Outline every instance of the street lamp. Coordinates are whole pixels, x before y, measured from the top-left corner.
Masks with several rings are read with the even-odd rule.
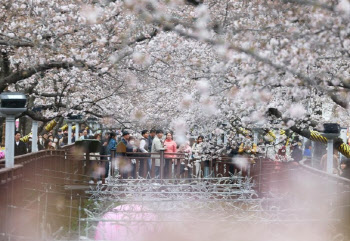
[[[91,136],[93,134],[92,129],[95,133],[97,128],[96,127],[96,126],[98,119],[94,117],[89,117],[88,119],[87,117],[87,122],[89,129],[89,135]]]
[[[32,152],[37,152],[38,150],[38,121],[34,120],[32,122]],[[34,113],[39,114],[41,112],[42,108],[41,106],[36,106],[38,107],[34,107],[32,110]]]
[[[6,119],[6,123],[5,146],[5,168],[14,168],[14,146],[15,124],[15,118],[25,111],[27,111],[25,107],[27,98],[24,94],[20,93],[13,92],[13,93],[9,92],[5,92],[0,95],[1,104],[0,107],[0,112]]]

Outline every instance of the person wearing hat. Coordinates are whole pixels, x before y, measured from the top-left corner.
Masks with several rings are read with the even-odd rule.
[[[118,155],[119,153],[125,155],[126,152],[128,152],[127,148],[129,141],[130,137],[130,133],[127,131],[123,131],[122,133],[122,137],[120,142],[118,143],[117,147],[117,151]]]

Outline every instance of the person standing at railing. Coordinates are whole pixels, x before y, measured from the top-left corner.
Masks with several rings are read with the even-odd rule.
[[[75,137],[75,132],[72,132],[71,135],[71,142],[74,143],[75,143],[76,138]]]
[[[345,157],[341,160],[340,167],[340,176],[345,178],[350,179],[350,159]]]
[[[105,171],[103,175],[102,173],[102,182],[105,183],[105,178],[107,178],[109,173],[109,161],[108,163],[106,155],[108,155],[107,152],[107,148],[109,136],[109,133],[105,133],[105,138],[101,140],[101,144],[100,155],[101,155],[100,160],[104,160],[102,161],[101,162],[101,166],[103,166],[105,167]]]
[[[185,155],[185,159],[189,159],[191,157],[192,153],[192,149],[189,141],[187,141],[183,144],[181,144],[178,150],[178,153],[184,153]],[[184,159],[183,159],[176,164],[179,165],[180,165],[180,175],[184,175],[182,174],[186,171],[184,170],[188,170],[188,175],[189,179],[191,177],[192,169],[190,164],[189,162],[187,166],[185,166],[186,163]],[[177,169],[176,167],[175,170]]]
[[[110,132],[108,138],[106,145],[106,153],[107,155],[111,155],[111,150],[115,150],[117,149],[116,134],[114,132]],[[113,162],[115,157],[116,157],[117,153],[115,151],[115,155],[110,157],[110,161]],[[115,165],[111,165],[111,169],[113,166]],[[111,174],[112,172],[114,170],[111,170]]]
[[[79,140],[89,139],[88,133],[86,129],[82,131],[82,134],[79,138]]]
[[[340,171],[338,167],[338,151],[335,149],[334,148],[333,155],[333,169],[332,173],[335,174],[339,175]],[[323,171],[327,172],[327,153],[323,155],[320,162],[320,166]]]
[[[311,159],[312,155],[312,148],[311,141],[307,141],[305,144],[305,147],[303,155],[305,158]]]
[[[45,142],[46,150],[55,150],[55,148],[53,144],[53,141],[50,139],[49,139]]]
[[[64,135],[63,136],[63,132],[61,128],[59,128],[56,136],[54,137],[58,139],[58,141],[62,139]]]
[[[110,155],[111,154],[111,150],[114,149],[116,149],[116,134],[114,132],[110,132],[112,133],[109,133],[109,135],[107,143],[107,155]]]
[[[195,169],[196,171],[195,173],[196,177],[200,177],[201,167],[201,159],[203,152],[203,143],[204,137],[202,136],[198,136],[197,141],[193,144],[192,149],[192,158],[195,165]]]
[[[131,162],[132,174],[133,178],[136,178],[136,161],[135,157],[139,156],[138,155],[137,152],[139,152],[139,147],[138,149],[139,144],[136,138],[132,136],[130,136],[126,147],[127,151],[127,156],[129,156]],[[130,154],[131,153],[133,154]]]
[[[41,134],[40,136],[39,134],[38,139],[38,143],[37,141],[38,146],[38,150],[40,151],[45,149],[44,145],[45,147],[45,142]]]
[[[147,153],[150,151],[148,151],[150,147],[149,142],[149,134],[148,130],[143,130],[141,133],[142,137],[140,142],[139,149],[142,153]],[[147,172],[150,172],[151,170],[152,165],[151,158],[148,157],[143,159],[141,164],[140,167],[140,173],[144,173],[144,167],[143,162],[147,161]]]
[[[161,149],[163,149],[163,145],[161,140],[163,136],[163,132],[162,130],[158,130],[156,131],[156,135],[154,138],[152,143],[151,152],[155,154],[153,154],[152,153],[151,158],[155,158],[155,172],[156,178],[159,178],[160,172],[160,154],[159,154]]]
[[[301,158],[303,158],[302,151],[299,147],[299,142],[295,143],[294,144],[293,142],[292,147],[291,157],[294,161],[299,162],[303,159]]]
[[[63,136],[59,141],[59,147],[61,148],[66,145],[68,145],[68,136]]]
[[[43,137],[44,148],[46,148],[45,145],[45,143],[48,139],[48,134],[46,133],[44,133],[42,137]]]
[[[172,171],[172,165],[175,164],[175,166],[177,162],[174,158],[177,156],[173,154],[166,154],[169,153],[176,153],[177,151],[177,145],[175,141],[173,141],[173,136],[171,132],[167,132],[166,134],[166,138],[164,142],[164,148],[166,149],[164,153],[165,153],[164,157],[165,159],[164,174],[165,178],[171,178],[172,176],[171,169]],[[169,174],[169,170],[170,168],[170,172]]]
[[[100,163],[100,150],[102,149],[101,136],[101,135],[97,133],[97,134],[94,135],[94,139],[95,139],[99,141],[98,145],[99,147],[97,148],[98,152],[91,152],[90,155],[89,159],[90,161],[88,164],[89,168],[89,172],[90,178],[91,179],[89,183],[92,184],[97,182],[98,183],[102,183],[102,181],[98,179],[104,178],[103,179],[105,178],[105,163]]]
[[[153,139],[155,138],[156,134],[156,130],[152,129],[151,129],[148,137],[149,147],[148,151],[151,152],[152,152],[151,148],[152,148]]]
[[[15,144],[14,142],[15,146],[14,151],[15,156],[27,154],[27,151],[26,146],[24,142],[20,140],[21,136],[20,132],[18,131],[16,131],[15,134]]]
[[[125,153],[130,152],[128,153],[133,152],[133,148],[132,145],[129,144],[130,137],[130,133],[128,131],[124,131],[123,130],[121,139],[118,143],[116,149],[116,153],[118,157],[119,169],[124,178],[128,178],[128,176],[127,175],[131,168],[131,165],[130,167],[127,157],[126,159],[127,154]]]

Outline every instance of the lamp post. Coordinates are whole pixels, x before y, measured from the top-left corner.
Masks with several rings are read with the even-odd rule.
[[[38,150],[38,121],[34,120],[32,120],[32,152],[37,152]],[[33,112],[37,113],[41,112],[41,107],[36,107],[32,109]]]
[[[35,120],[33,120],[32,123],[32,146],[31,144],[32,148],[31,147],[32,151],[33,152],[37,152],[38,150],[38,137],[37,139],[38,135],[38,122]]]
[[[75,121],[75,140],[76,142],[79,138],[79,121]]]
[[[340,127],[338,124],[334,123],[325,123],[324,126],[324,131],[323,136],[327,138],[328,141],[327,146],[327,173],[333,174],[333,147],[334,139],[338,137],[340,132]]]
[[[27,99],[25,95],[20,93],[3,92],[0,96],[1,104],[0,111],[2,115],[6,117],[6,123],[5,146],[5,168],[14,168],[14,146],[15,124],[15,118],[25,111],[26,111],[25,105]]]
[[[96,129],[97,119],[93,117],[89,117],[87,120],[87,123],[89,127],[89,134],[90,136],[93,135],[93,131],[96,132]]]
[[[67,119],[68,127],[68,145],[72,144],[72,121],[68,120]]]

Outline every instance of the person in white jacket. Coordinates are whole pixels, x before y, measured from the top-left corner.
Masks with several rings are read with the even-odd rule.
[[[164,149],[163,144],[161,140],[163,136],[163,132],[162,130],[158,130],[157,129],[155,138],[153,139],[151,151],[154,154],[151,154],[151,158],[155,158],[155,173],[156,177],[159,177],[160,171],[160,154],[157,153],[160,153],[160,150]]]
[[[202,145],[204,138],[203,136],[198,136],[197,141],[193,144],[192,149],[192,158],[194,162],[195,168],[195,173],[196,177],[200,177],[201,167],[201,158],[203,149]]]

